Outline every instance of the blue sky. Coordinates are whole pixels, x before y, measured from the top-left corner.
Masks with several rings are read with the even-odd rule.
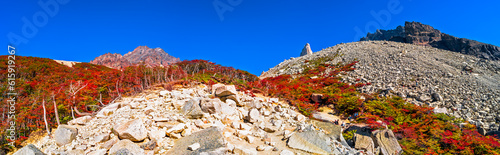
[[[367,32],[374,32],[376,28],[383,29],[392,29],[406,21],[418,21],[432,26],[444,32],[458,37],[467,38],[495,45],[500,45],[498,25],[500,25],[499,1],[448,1],[384,0],[376,1],[364,0],[342,1],[327,0],[309,1],[304,0],[286,1],[262,0],[130,0],[112,1],[100,0],[2,0],[0,12],[1,21],[0,40],[4,45],[17,43],[17,55],[32,56],[71,61],[88,62],[98,56],[109,52],[124,54],[141,45],[152,47],[160,47],[170,54],[183,60],[203,59],[245,70],[258,75],[286,59],[299,56],[301,50],[306,43],[310,43],[313,52],[341,43],[356,41]],[[57,4],[57,11],[53,5],[49,5],[49,11],[45,11],[39,2],[47,4]],[[9,40],[9,36],[15,36],[21,40]],[[33,32],[28,26],[35,27],[37,31]],[[7,55],[6,51],[0,55]]]

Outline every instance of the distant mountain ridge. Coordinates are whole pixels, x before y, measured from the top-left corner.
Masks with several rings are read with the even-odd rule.
[[[160,66],[166,66],[170,64],[175,63],[180,61],[180,59],[172,56],[167,53],[161,48],[150,48],[146,46],[140,46],[135,49],[131,51],[124,55],[119,54],[115,53],[107,53],[96,58],[89,63],[100,65],[103,65],[112,68],[118,69],[122,69],[129,66],[138,64],[143,63],[147,66],[151,67]]]
[[[457,52],[464,54],[471,55],[481,58],[492,60],[500,60],[500,47],[468,39],[455,37],[448,34],[442,33],[438,30],[428,25],[423,24],[419,22],[405,22],[405,26],[399,26],[395,29],[391,30],[378,30],[374,33],[368,33],[366,37],[361,38],[360,41],[377,40],[384,40],[391,41],[414,44],[435,47],[441,49]]]

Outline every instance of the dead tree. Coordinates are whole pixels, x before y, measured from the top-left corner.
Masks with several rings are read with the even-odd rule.
[[[56,100],[55,98],[56,94],[57,94],[61,91],[62,87],[56,92],[58,93],[52,93],[52,97],[51,95],[53,102],[54,110],[56,118],[56,120],[59,127],[60,123],[58,112],[58,109],[56,104]]]
[[[47,120],[46,113],[45,103],[45,99],[43,99],[42,104],[43,108],[44,112],[43,110],[44,116],[44,120],[46,128],[48,135],[50,135],[50,131]]]
[[[73,82],[71,82],[69,88],[68,92],[72,97],[72,102],[73,102],[71,107],[71,111],[73,119],[75,119],[73,110],[75,105],[76,99],[76,95],[79,91],[87,86],[87,84],[83,84],[82,81],[77,81],[74,85]]]
[[[58,108],[57,108],[55,99],[53,96],[53,104],[56,118],[57,124],[60,125],[59,117],[58,112]]]

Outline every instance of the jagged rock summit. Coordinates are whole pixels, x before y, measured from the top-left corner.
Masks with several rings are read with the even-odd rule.
[[[146,46],[140,46],[135,49],[122,56],[121,54],[114,54],[108,53],[100,56],[96,58],[92,61],[90,63],[99,65],[103,65],[112,68],[118,69],[122,69],[129,66],[138,64],[143,63],[147,66],[151,67],[160,66],[166,66],[173,63],[179,62],[181,60],[178,58],[176,58],[170,55],[160,48],[150,48]]]
[[[112,68],[118,69],[122,69],[128,66],[131,66],[132,64],[130,61],[125,58],[120,54],[114,53],[107,53],[105,54],[100,56],[96,58],[92,61],[90,63],[98,65],[103,65]]]
[[[378,30],[374,33],[368,33],[367,36],[360,39],[361,41],[376,40],[384,40],[391,41],[414,44],[435,47],[441,49],[457,52],[464,54],[471,55],[481,58],[492,60],[500,60],[500,47],[489,44],[483,43],[473,40],[463,38],[459,38],[452,36],[448,34],[442,33],[438,30],[428,25],[423,24],[419,22],[405,22],[405,27],[399,26],[395,29],[391,30]]]
[[[311,44],[307,43],[306,44],[302,50],[302,51],[300,55],[301,56],[308,55],[313,53],[310,47],[310,45]]]

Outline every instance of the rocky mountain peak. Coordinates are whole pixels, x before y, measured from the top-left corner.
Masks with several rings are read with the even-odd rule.
[[[301,54],[299,55],[302,56],[312,54],[312,49],[311,51],[310,45],[311,44],[307,43],[306,44],[302,50]]]
[[[391,41],[414,44],[435,47],[441,49],[457,52],[464,54],[471,55],[481,58],[492,60],[500,60],[500,47],[489,44],[483,43],[473,40],[463,38],[459,38],[443,33],[439,30],[435,29],[431,26],[423,24],[419,22],[405,22],[405,27],[399,26],[395,29],[391,30],[378,30],[374,33],[368,33],[367,36],[360,39],[361,41],[376,40],[384,40]]]
[[[155,48],[153,49],[146,46],[138,46],[138,47],[124,55],[118,54],[114,54],[108,53],[100,56],[91,61],[92,64],[104,65],[108,67],[118,69],[122,69],[128,66],[144,63],[145,65],[150,67],[161,66],[166,66],[173,63],[179,62],[181,60],[178,58],[176,58],[170,55],[160,48]]]
[[[107,53],[105,54],[100,56],[91,61],[90,63],[98,65],[103,65],[112,68],[118,69],[122,69],[128,66],[129,66],[133,65],[125,58],[120,54],[114,53]]]

